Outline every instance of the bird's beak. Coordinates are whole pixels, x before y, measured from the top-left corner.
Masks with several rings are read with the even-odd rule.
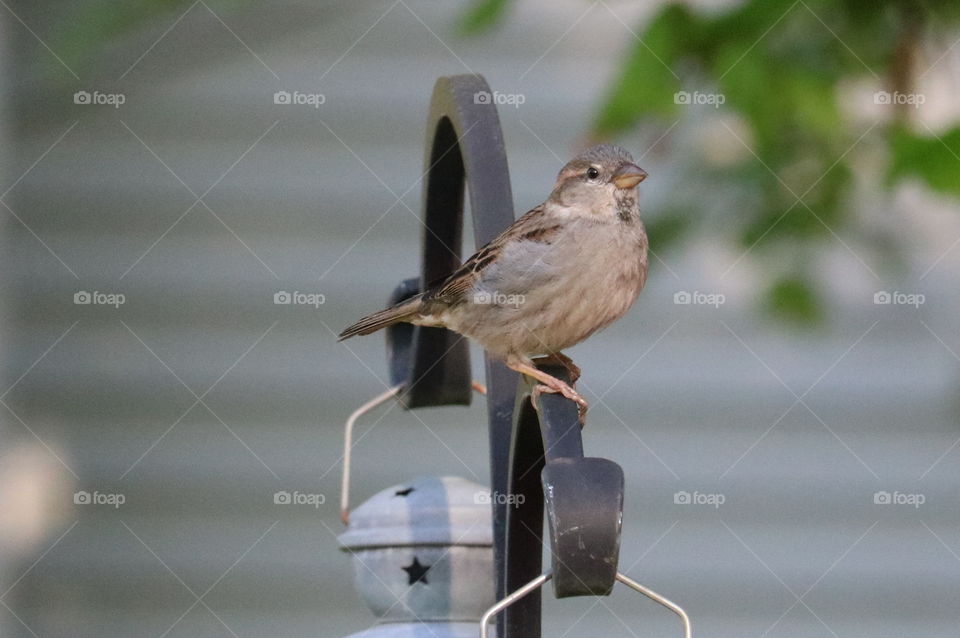
[[[627,163],[617,169],[613,176],[612,180],[618,189],[629,189],[635,187],[647,177],[647,172],[634,164]]]

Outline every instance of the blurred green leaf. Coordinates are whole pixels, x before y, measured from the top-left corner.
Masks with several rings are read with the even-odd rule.
[[[474,35],[490,29],[504,19],[508,5],[508,0],[477,0],[463,15],[460,20],[459,29],[462,34],[469,35]]]
[[[786,277],[777,280],[767,292],[766,301],[767,310],[774,316],[799,326],[809,326],[822,322],[823,316],[822,305],[811,284],[805,279],[797,277]]]
[[[892,183],[907,177],[917,177],[924,181],[930,188],[943,193],[960,196],[960,127],[952,129],[943,135],[926,137],[916,136],[899,126],[893,133],[891,138],[892,158],[889,176]]]
[[[53,37],[54,43],[53,47],[70,67],[80,69],[89,68],[98,62],[98,58],[111,44],[139,29],[144,28],[153,22],[162,20],[169,16],[170,23],[190,8],[196,0],[126,0],[122,3],[111,0],[89,0],[84,2],[65,5],[62,18]],[[212,9],[219,12],[223,6],[250,4],[251,0],[220,0],[211,4]],[[207,12],[201,7],[193,7],[193,11]],[[160,30],[167,28],[167,23]]]
[[[784,124],[784,92],[778,88],[778,69],[772,68],[760,57],[746,55],[748,43],[738,41],[722,47],[718,54],[720,66],[728,69],[720,80],[719,89],[726,97],[730,107],[741,113],[749,122],[755,148],[753,150],[763,156],[770,150],[776,151],[781,148],[778,143],[779,133]]]
[[[644,221],[650,245],[657,252],[663,251],[678,241],[691,226],[691,220],[694,216],[691,211],[674,211],[663,214],[659,214],[655,218]]]
[[[645,114],[671,115],[678,107],[674,102],[674,94],[680,89],[679,80],[671,67],[696,39],[695,35],[698,25],[693,13],[684,5],[668,4],[637,39],[622,70],[594,122],[594,136],[606,137],[633,125]]]
[[[171,13],[178,9],[184,10],[192,4],[187,0],[128,0],[122,4],[106,0],[94,0],[89,2],[79,3],[70,6],[62,21],[56,41],[56,49],[69,65],[81,67],[91,63],[98,53],[117,38],[142,26],[151,20],[165,13]]]

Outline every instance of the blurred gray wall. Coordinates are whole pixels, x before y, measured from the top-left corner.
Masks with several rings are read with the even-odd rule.
[[[39,59],[56,82],[39,81],[35,65],[20,67],[13,90],[15,154],[7,214],[4,273],[15,303],[4,324],[4,439],[12,433],[51,474],[43,525],[3,578],[5,635],[73,638],[125,636],[342,636],[372,624],[352,589],[350,560],[336,549],[341,424],[354,407],[383,388],[386,377],[382,336],[336,345],[333,332],[383,303],[398,280],[416,273],[424,121],[433,81],[440,75],[479,71],[497,91],[524,95],[522,107],[500,107],[519,213],[543,200],[562,161],[578,147],[586,124],[633,36],[627,29],[648,9],[616,4],[521,2],[506,26],[477,39],[460,39],[453,30],[458,7],[411,1],[329,6],[292,2],[234,9],[211,2],[170,14],[110,49],[96,70],[73,78],[19,21],[7,19],[20,61]],[[628,318],[570,352],[584,370],[581,387],[594,402],[585,436],[588,454],[611,457],[628,471],[622,568],[688,608],[700,636],[955,636],[960,618],[960,515],[957,510],[957,249],[920,277],[960,233],[954,206],[912,191],[863,214],[898,219],[917,241],[903,279],[872,274],[840,243],[825,246],[821,260],[833,306],[828,330],[798,334],[754,315],[764,268],[748,259],[723,276],[740,254],[706,234],[653,262],[648,290]],[[395,409],[366,418],[355,453],[355,499],[428,472],[488,480],[483,409],[478,406],[407,413]],[[700,193],[674,175],[718,128],[709,110],[690,114],[658,145],[665,127],[652,125],[622,139],[652,176],[643,186],[644,210],[652,217],[685,192],[722,206],[722,194]],[[608,600],[548,601],[547,635],[675,636],[680,628],[667,612],[620,590]],[[22,3],[18,14],[40,39],[50,35],[62,13]],[[273,505],[278,489],[325,494],[320,509]],[[878,289],[925,293],[923,307],[873,305]],[[676,291],[724,293],[721,307],[673,304]],[[321,307],[274,305],[276,291],[324,294]],[[321,107],[273,104],[275,91],[324,94]],[[73,504],[78,490],[124,495],[120,507]],[[874,504],[879,491],[924,495],[921,507]],[[123,106],[74,104],[73,93],[124,94]],[[721,507],[674,504],[677,492],[723,495]],[[76,305],[75,293],[124,294],[123,305]]]

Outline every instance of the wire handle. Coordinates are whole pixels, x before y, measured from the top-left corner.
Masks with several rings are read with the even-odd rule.
[[[343,469],[342,473],[340,503],[341,519],[344,525],[349,525],[349,498],[354,426],[359,418],[392,398],[396,397],[405,387],[401,384],[394,386],[363,404],[350,415],[345,423],[344,434]],[[477,392],[483,395],[487,395],[487,389],[483,384],[474,380],[470,386]]]
[[[547,571],[498,602],[484,613],[480,622],[480,638],[489,638],[489,621],[500,612],[532,592],[540,588],[552,578],[552,571]],[[624,575],[618,572],[616,576],[616,580],[667,608],[679,616],[683,624],[684,638],[692,638],[692,628],[688,615],[680,606],[659,594]]]
[[[480,621],[480,638],[488,638],[489,621],[497,614],[525,596],[541,587],[552,578],[552,571],[547,571],[498,602],[484,613]]]
[[[680,617],[683,626],[684,638],[692,638],[692,629],[690,619],[684,610],[678,605],[665,597],[642,585],[619,572],[616,574],[616,579],[630,588],[640,593],[670,610]]]

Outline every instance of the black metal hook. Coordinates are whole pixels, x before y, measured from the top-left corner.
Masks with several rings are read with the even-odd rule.
[[[589,595],[608,595],[615,584],[618,564],[625,477],[620,466],[610,460],[584,456],[578,407],[558,394],[540,394],[536,410],[530,400],[535,382],[524,377],[515,394],[515,415],[511,431],[510,456],[505,468],[506,494],[515,495],[514,502],[523,501],[522,507],[499,507],[494,520],[504,520],[502,589],[498,589],[498,600],[540,575],[542,571],[542,533],[545,509],[550,541],[554,594],[558,598]],[[540,636],[541,600],[538,590],[517,601],[498,618],[498,637]],[[540,366],[546,373],[569,382],[568,372],[564,367]]]
[[[490,241],[514,221],[512,195],[504,144],[496,107],[481,96],[490,94],[489,86],[480,75],[440,77],[434,87],[428,119],[423,190],[424,209],[421,275],[418,282],[404,281],[396,291],[391,301],[399,301],[424,289],[428,284],[449,274],[460,265],[465,187],[468,180],[475,241],[478,248]],[[468,344],[462,337],[444,329],[417,327],[399,323],[389,330],[388,339],[393,384],[404,384],[403,402],[407,408],[470,403],[472,396]]]

